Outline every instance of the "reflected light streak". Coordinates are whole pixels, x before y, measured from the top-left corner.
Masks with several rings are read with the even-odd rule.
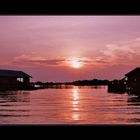
[[[74,87],[72,90],[72,103],[73,111],[78,111],[79,110],[78,105],[79,107],[80,100],[78,91],[78,87]],[[73,112],[72,117],[73,120],[79,120],[79,118],[80,116],[78,112]]]
[[[78,114],[73,114],[72,118],[74,119],[72,120],[79,120],[80,115]]]
[[[74,101],[78,101],[79,99],[78,89],[74,88],[73,91],[73,99]]]

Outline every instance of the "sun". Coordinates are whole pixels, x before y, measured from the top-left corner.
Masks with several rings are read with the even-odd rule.
[[[82,67],[82,63],[78,60],[76,59],[72,59],[74,60],[70,60],[69,65],[70,63],[70,66],[76,69],[81,68]]]
[[[81,67],[81,63],[77,60],[73,60],[72,62],[71,60],[71,66],[74,68],[80,68]]]

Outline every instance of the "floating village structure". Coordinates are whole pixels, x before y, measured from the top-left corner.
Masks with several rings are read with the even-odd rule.
[[[32,78],[31,76],[21,71],[9,70],[0,70],[0,89],[25,89],[30,87],[30,78]]]
[[[126,87],[126,91],[130,92],[131,94],[131,92],[140,94],[140,68],[135,68],[135,69],[126,74],[125,75]]]
[[[108,92],[118,93],[122,93],[126,92],[126,81],[124,79],[124,78],[120,80],[114,80],[109,82],[108,87]]]
[[[128,92],[130,94],[136,94],[140,95],[140,68],[135,68],[135,69],[127,73],[123,79],[119,80],[115,80],[110,82],[108,86],[108,92],[115,92],[119,93],[117,92],[121,93]]]
[[[37,89],[48,88],[48,83],[46,88],[45,86],[44,85],[37,87],[36,88],[35,84],[31,84],[30,79],[33,77],[29,75],[24,72],[20,71],[12,70],[0,70],[0,90],[27,90],[25,89],[30,90],[30,89],[32,90]],[[124,93],[126,92],[130,94],[135,94],[140,95],[140,68],[135,68],[135,69],[131,71],[126,74],[125,74],[124,78],[120,80],[106,81],[106,85],[108,85],[108,92]]]

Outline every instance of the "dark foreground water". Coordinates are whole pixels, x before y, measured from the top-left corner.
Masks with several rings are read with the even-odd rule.
[[[132,95],[122,94],[107,93],[107,87],[93,88],[95,87],[74,87],[69,89],[50,89],[31,91],[20,91],[0,92],[0,124],[140,124],[140,98],[136,96]]]

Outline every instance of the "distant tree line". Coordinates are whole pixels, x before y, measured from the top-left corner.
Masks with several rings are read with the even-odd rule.
[[[109,84],[109,80],[102,80],[95,79],[91,80],[79,80],[71,82],[63,82],[65,83],[59,82],[44,82],[38,81],[33,84],[40,85],[51,85],[49,86],[56,85],[62,85],[63,84],[68,85],[83,86],[99,85],[108,85]]]
[[[46,82],[36,81],[38,82],[34,82],[34,84],[39,85],[59,85],[64,83],[52,82]]]
[[[102,80],[95,79],[91,80],[82,80],[74,81],[70,83],[65,83],[67,84],[78,85],[76,86],[81,85],[83,86],[86,85],[84,86],[88,85],[86,86],[90,85],[88,86],[93,85],[108,85],[109,83],[109,81],[107,80]]]

